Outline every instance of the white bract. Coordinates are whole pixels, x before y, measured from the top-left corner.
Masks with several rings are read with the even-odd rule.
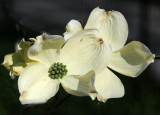
[[[83,31],[90,29],[96,29],[100,34],[101,38],[101,42],[105,43],[104,44],[103,47],[105,47],[105,44],[110,44],[112,51],[112,55],[107,52],[103,52],[103,54],[96,52],[95,53],[96,56],[100,55],[105,56],[108,54],[109,57],[111,56],[111,58],[112,59],[108,58],[110,62],[105,67],[107,68],[101,68],[99,72],[99,68],[95,68],[96,79],[95,80],[94,86],[97,93],[97,97],[99,101],[105,102],[107,99],[111,98],[115,98],[122,97],[124,94],[124,89],[123,85],[120,80],[113,72],[108,69],[107,66],[116,71],[124,75],[132,77],[137,77],[148,65],[154,61],[154,59],[155,55],[151,53],[149,49],[143,44],[141,42],[135,41],[134,41],[130,43],[125,46],[124,45],[126,42],[128,35],[128,25],[125,18],[124,17],[120,12],[116,11],[111,11],[107,12],[103,9],[98,8],[97,6],[91,13],[85,26]],[[70,40],[70,38],[74,39],[74,36],[82,31],[82,27],[79,21],[75,20],[71,20],[67,25],[66,27],[66,31],[64,35],[65,40]],[[100,66],[104,64],[103,60],[98,60],[100,61],[96,63]],[[87,57],[89,62],[91,60],[91,56],[90,58]],[[86,42],[87,45],[90,42]],[[87,39],[85,38],[85,36],[83,40]],[[95,49],[91,49],[93,50],[95,51]],[[92,34],[89,35],[92,36]]]
[[[111,49],[109,44],[102,41],[102,37],[99,32],[95,29],[89,29],[87,30],[83,30],[71,37],[66,43],[63,37],[56,35],[47,36],[47,35],[38,36],[35,41],[35,42],[28,50],[28,55],[29,59],[35,60],[36,62],[31,64],[24,69],[20,75],[18,82],[18,86],[20,93],[20,100],[22,104],[33,104],[44,103],[56,94],[59,88],[59,84],[61,83],[64,89],[70,94],[78,96],[86,96],[90,95],[93,100],[95,98],[94,91],[93,87],[95,79],[95,73],[101,72],[108,64],[111,56]],[[53,64],[61,63],[61,67],[53,66]],[[64,67],[66,67],[65,74],[63,74],[62,69]],[[59,74],[60,71],[62,74]]]

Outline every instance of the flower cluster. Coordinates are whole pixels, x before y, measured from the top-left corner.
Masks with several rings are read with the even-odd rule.
[[[51,79],[56,79],[61,78],[66,75],[68,71],[65,64],[64,66],[63,64],[58,62],[59,63],[53,63],[55,64],[51,65],[51,68],[50,66],[48,73],[49,71],[49,77],[53,78]]]
[[[36,104],[43,103],[47,102],[47,100],[56,95],[59,88],[60,82],[63,87],[67,93],[77,96],[90,96],[92,100],[97,99],[102,102],[106,102],[107,99],[112,98],[118,98],[124,96],[124,87],[120,80],[109,68],[126,76],[133,77],[137,77],[149,64],[153,62],[155,57],[145,45],[138,41],[134,41],[124,46],[126,42],[128,35],[128,25],[125,18],[120,12],[116,11],[111,11],[107,12],[104,10],[97,7],[92,11],[84,28],[83,29],[79,21],[75,20],[71,20],[66,26],[66,31],[63,36],[57,35],[49,35],[43,34],[35,38],[30,38],[30,41],[26,41],[22,39],[18,46],[18,52],[6,55],[4,59],[3,65],[10,71],[10,75],[19,76],[18,83],[18,87],[20,94],[20,100],[22,104]]]

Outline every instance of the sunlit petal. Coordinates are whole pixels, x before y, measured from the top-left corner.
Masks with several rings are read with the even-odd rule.
[[[60,50],[63,44],[64,44],[64,40],[63,37],[56,35],[48,36],[44,34],[45,35],[39,36],[38,36],[36,41],[35,41],[34,45],[29,48],[28,55],[30,59],[38,61],[45,64],[49,66],[55,62],[55,60],[56,62],[59,55]]]
[[[79,31],[82,30],[82,27],[80,22],[76,20],[71,20],[66,26],[66,32],[64,34],[64,39],[67,40],[68,39],[73,35]]]
[[[96,91],[98,92],[98,96],[97,97],[99,101],[105,102],[107,99],[112,98],[118,98],[123,96],[124,94],[124,87],[119,78],[112,72],[108,69],[106,68],[107,69],[103,69],[105,70],[100,73],[101,74],[96,75],[95,86]]]
[[[143,44],[142,43],[137,41],[134,41],[128,44],[118,51],[117,51],[112,54],[112,57],[110,62],[109,67],[118,72],[124,75],[134,77],[138,76],[141,72],[142,73],[147,66],[154,61],[154,59],[155,55],[151,53],[149,49]]]
[[[78,96],[89,96],[92,91],[93,87],[93,85],[95,78],[94,71],[91,71],[86,74],[81,76],[66,76],[62,79],[60,79],[60,81],[62,85],[66,91],[67,92],[70,94]]]
[[[88,29],[90,30],[84,30],[80,31],[71,37],[62,48],[60,56],[60,60],[66,65],[67,65],[67,70],[68,68],[69,72],[68,74],[73,75],[83,75],[87,73],[88,71],[93,70],[97,73],[103,70],[108,64],[111,56],[111,52],[112,52],[109,44],[103,41],[103,39],[98,30]]]
[[[58,80],[54,80],[49,78],[48,75],[48,68],[43,64],[36,62],[38,63],[34,63],[26,67],[21,74],[19,79],[18,82],[18,86],[21,96],[20,95],[20,100],[22,104],[34,104],[43,103],[45,102],[52,97],[57,93],[59,87],[59,83]]]
[[[101,9],[98,7],[91,12],[91,13],[88,19],[87,23],[85,27],[85,29],[99,29],[100,32],[102,36],[107,42],[111,44],[112,50],[115,51],[123,47],[127,39],[128,35],[128,25],[125,18],[124,17],[120,12],[116,11],[111,11],[107,12],[103,9]]]

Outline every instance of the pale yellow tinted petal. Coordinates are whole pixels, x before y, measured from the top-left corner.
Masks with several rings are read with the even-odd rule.
[[[21,74],[18,81],[18,87],[21,95],[20,96],[20,100],[22,104],[33,104],[44,103],[49,99],[54,96],[57,92],[59,87],[59,81],[57,80],[50,79],[48,76],[48,68],[43,64],[36,62],[26,67]]]
[[[27,41],[26,42],[23,38],[18,45],[18,52],[19,54],[26,63],[31,63],[35,61],[29,59],[28,56],[27,51],[28,53],[29,46],[30,48],[33,42]]]
[[[4,66],[8,69],[11,69],[11,66],[18,62],[23,61],[23,60],[20,56],[19,54],[15,53],[10,53],[12,54],[8,54],[4,56],[4,60],[2,64]]]
[[[26,48],[31,46],[32,42],[28,41],[24,41],[26,40],[23,38],[18,45],[18,50],[20,51],[25,49]],[[23,55],[23,54],[22,53],[22,55]]]
[[[107,12],[103,9],[101,9],[98,7],[91,12],[91,13],[88,19],[87,23],[85,27],[85,29],[92,29],[94,28],[99,29],[100,32],[103,37],[111,46],[113,51],[115,51],[123,47],[127,39],[128,35],[128,25],[125,18],[124,17],[120,12],[116,11],[111,11]]]
[[[23,58],[25,54],[24,51],[25,53],[25,49],[27,49],[31,46],[32,42],[26,41],[24,40],[26,39],[22,39],[18,45],[18,52],[21,56]]]
[[[33,45],[29,48],[28,55],[30,59],[38,61],[47,65],[48,66],[49,66],[55,62],[55,60],[56,62],[59,55],[60,50],[63,44],[64,44],[64,40],[63,37],[56,35],[48,36],[44,34],[42,36],[38,36],[36,41],[35,41],[34,45]]]
[[[103,69],[105,70],[100,73],[101,74],[96,75],[95,84],[95,88],[98,94],[97,97],[99,101],[105,102],[107,99],[112,98],[118,98],[123,96],[124,94],[124,87],[119,78],[112,72],[109,69],[105,68],[107,69]]]
[[[76,20],[74,20],[72,19],[66,26],[66,32],[64,34],[64,39],[67,40],[68,39],[73,35],[79,31],[82,30],[82,27],[80,22]]]
[[[141,72],[142,73],[149,64],[154,61],[154,57],[155,57],[145,45],[140,42],[136,41],[134,41],[128,44],[118,51],[114,52],[112,55],[111,61],[109,65],[109,67],[118,72],[124,75],[134,77],[138,76]]]
[[[8,69],[10,72],[11,70],[11,75],[18,76],[19,76],[23,69],[26,65],[24,61],[21,56],[17,53],[13,53],[5,55],[4,60],[2,64],[2,65]]]
[[[18,63],[13,66],[10,74],[12,75],[10,76],[19,76],[23,70],[26,66],[26,63],[24,62],[20,62]]]
[[[67,70],[68,68],[69,72],[68,74],[73,75],[83,75],[87,73],[88,71],[93,70],[97,73],[101,71],[108,65],[111,55],[111,49],[109,44],[103,41],[103,39],[99,33],[99,31],[97,30],[84,30],[80,31],[71,37],[66,43],[63,47],[61,51],[60,57],[60,61],[67,65]]]
[[[91,71],[86,74],[81,76],[75,76],[69,75],[71,76],[66,76],[62,79],[60,79],[60,81],[63,87],[66,91],[67,92],[70,94],[78,96],[89,96],[92,91],[93,87],[93,85],[95,78],[94,71]]]

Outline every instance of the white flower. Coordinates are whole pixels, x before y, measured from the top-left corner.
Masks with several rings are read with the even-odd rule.
[[[112,49],[112,56],[110,60],[109,65],[105,65],[112,69],[124,75],[132,77],[137,77],[150,63],[154,61],[154,59],[155,55],[151,53],[149,49],[143,44],[141,42],[135,41],[134,41],[130,43],[125,46],[124,45],[126,42],[128,35],[128,25],[125,18],[124,17],[120,12],[116,11],[111,11],[107,12],[103,9],[98,8],[97,6],[91,13],[85,26],[83,32],[84,30],[93,29],[97,29],[97,31],[99,31],[101,37],[101,41],[105,44],[110,44]],[[97,95],[98,100],[104,102],[108,99],[111,98],[115,98],[122,97],[124,94],[124,89],[123,85],[118,77],[111,71],[107,68],[104,68],[103,71],[100,69],[102,71],[97,71],[100,68],[96,68],[96,76],[94,87],[98,94]],[[74,39],[75,35],[80,33],[82,31],[82,27],[79,21],[75,20],[71,20],[67,25],[66,27],[66,31],[64,34],[64,38],[69,41],[70,39]],[[103,61],[99,61],[101,62],[98,62],[99,66],[103,63]],[[96,52],[98,56],[99,55],[103,55]],[[83,41],[86,38],[84,37]],[[110,56],[109,53],[108,56]],[[90,60],[90,58],[87,59]]]
[[[20,100],[22,104],[33,104],[44,103],[56,94],[59,88],[59,84],[61,83],[64,89],[69,93],[78,96],[86,96],[90,95],[94,100],[95,96],[92,92],[94,92],[93,87],[94,81],[95,79],[94,70],[99,71],[105,68],[105,67],[109,62],[111,54],[111,47],[107,44],[101,43],[101,36],[97,30],[84,30],[74,35],[74,39],[70,39],[65,43],[63,37],[55,35],[49,36],[44,35],[38,36],[34,44],[28,50],[28,57],[36,62],[31,64],[24,69],[20,75],[18,82],[18,86],[20,93]]]
[[[23,70],[24,68],[25,67],[35,61],[28,59],[27,54],[28,48],[31,46],[32,42],[27,41],[26,42],[23,38],[18,45],[17,50],[18,48],[18,52],[17,53],[13,53],[5,55],[4,60],[2,64],[3,66],[7,68],[10,72],[10,76],[19,76]]]

